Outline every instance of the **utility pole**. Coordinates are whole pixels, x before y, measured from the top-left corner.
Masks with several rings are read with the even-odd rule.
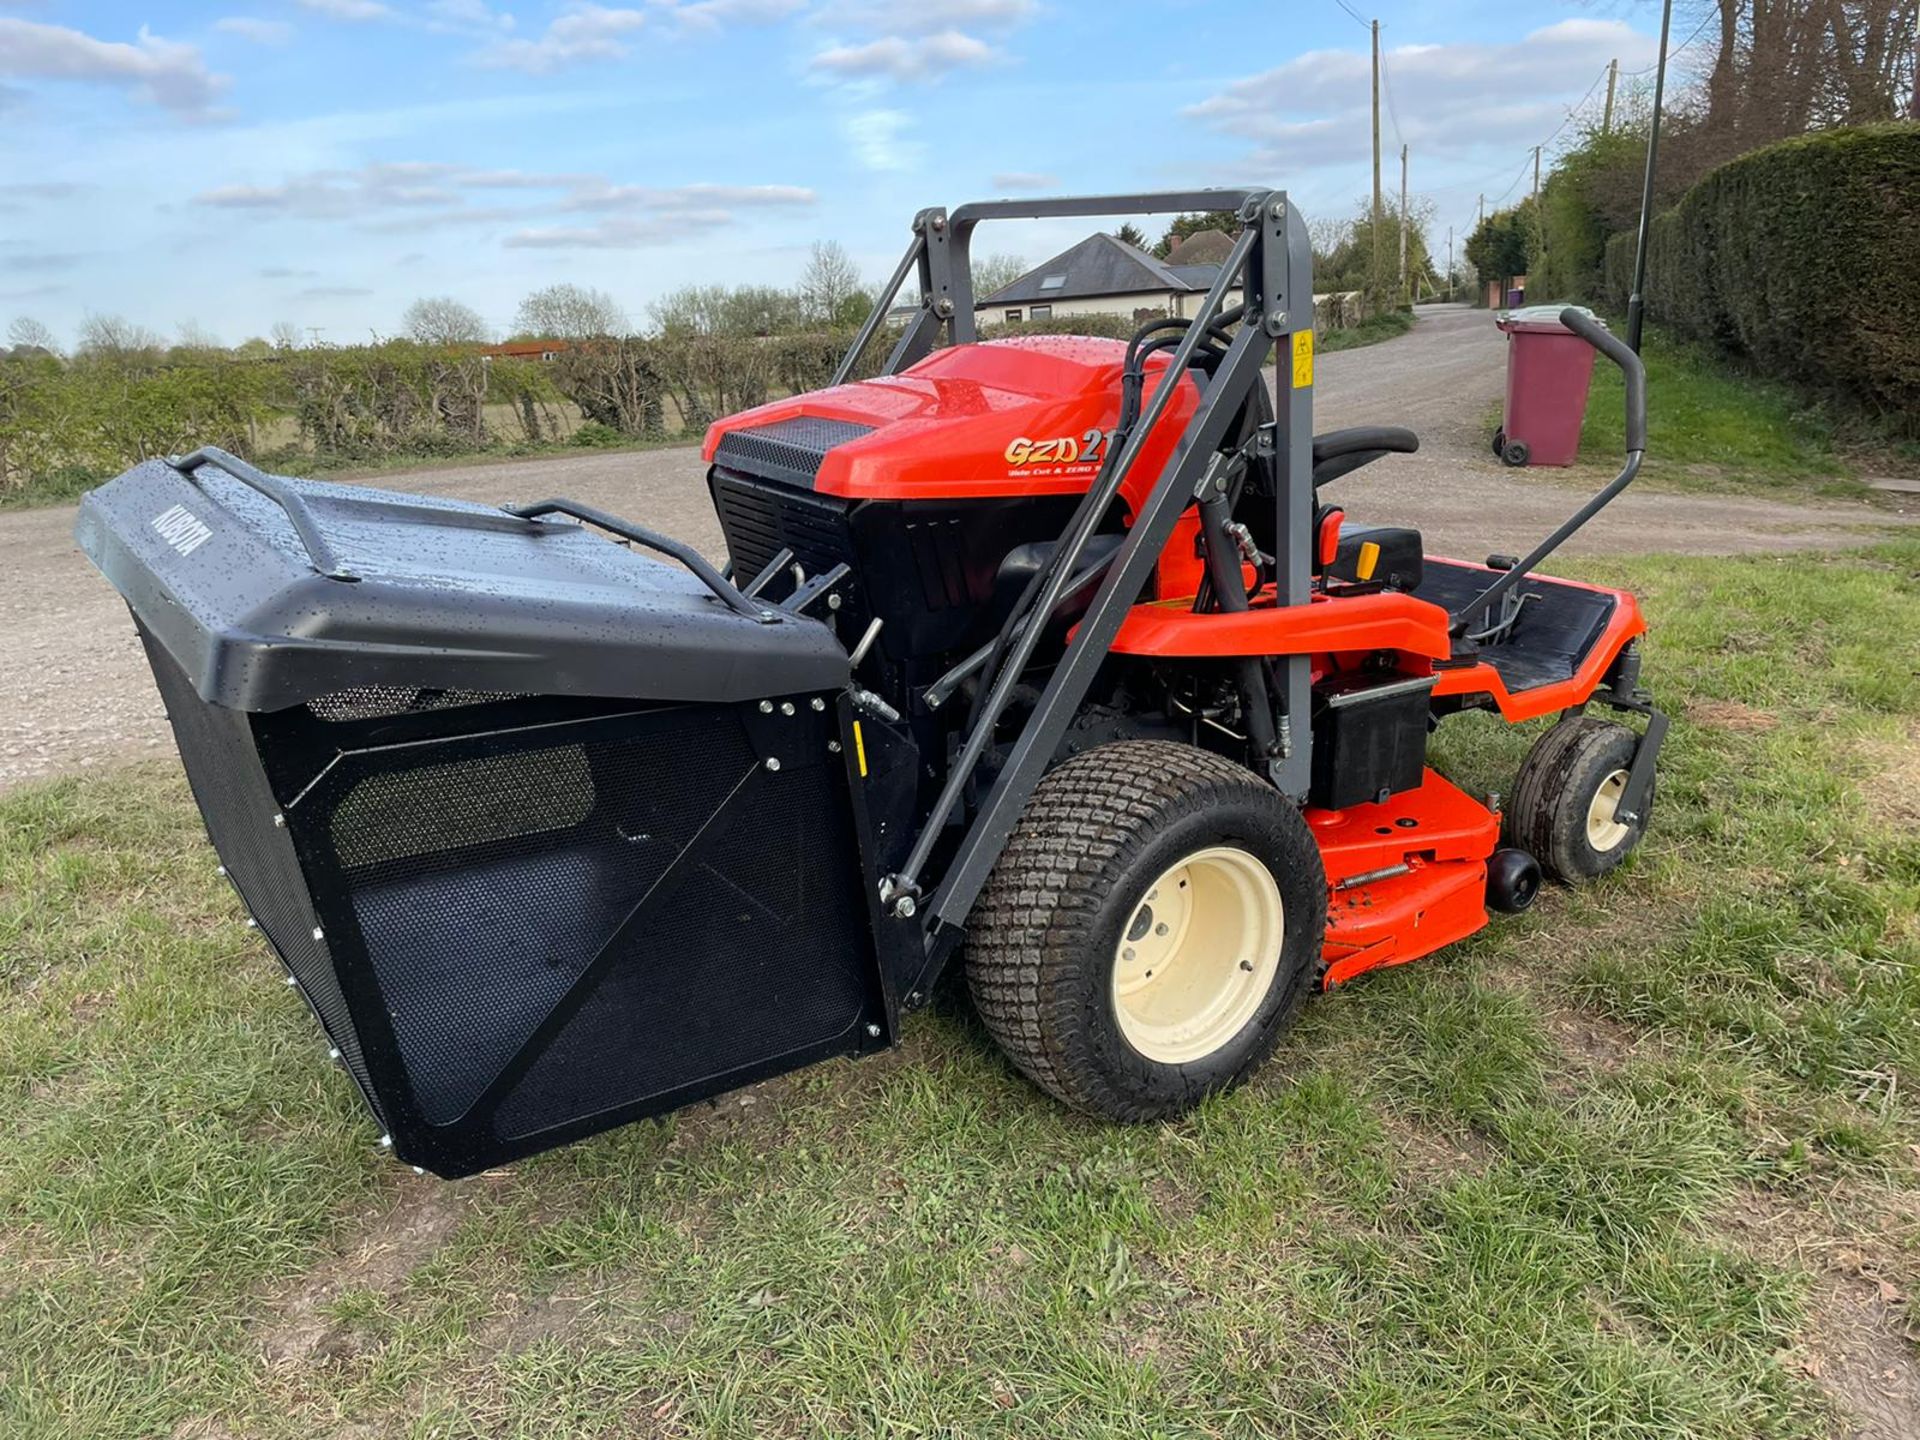
[[[1602,131],[1603,137],[1610,134],[1618,72],[1618,58],[1613,58],[1609,64],[1603,118]]]
[[[1399,228],[1399,260],[1400,290],[1403,303],[1410,303],[1408,263],[1408,148],[1403,142],[1401,158],[1401,174]]]
[[[1644,314],[1644,287],[1657,161],[1657,150],[1673,0],[1664,0],[1655,89],[1643,184],[1642,208],[1638,227],[1633,280],[1627,314],[1627,343],[1637,354],[1641,348]]]
[[[1454,227],[1450,225],[1448,230],[1447,249],[1447,267],[1445,276],[1447,296],[1449,301],[1453,300],[1455,287],[1453,259],[1453,243]]]
[[[1537,207],[1540,191],[1540,178],[1542,145],[1535,145],[1534,150],[1533,181],[1532,197]]]
[[[1379,21],[1371,21],[1372,59],[1372,279],[1377,286],[1381,270],[1381,233],[1383,222],[1383,208],[1381,179],[1380,76]]]

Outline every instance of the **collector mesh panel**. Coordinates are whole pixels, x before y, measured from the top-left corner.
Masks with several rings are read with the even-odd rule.
[[[612,957],[601,983],[504,1101],[495,1122],[504,1139],[528,1136],[579,1115],[642,1102],[699,1078],[711,1077],[844,1034],[859,1021],[870,985],[863,897],[844,864],[822,863],[826,857],[850,855],[854,841],[843,807],[829,790],[830,771],[818,769],[786,775],[734,812],[729,828],[661,908]]]
[[[183,671],[142,626],[140,632],[195,796],[216,849],[249,910],[294,975],[377,1116],[381,1114],[344,997],[325,944],[313,938],[316,920],[288,830],[272,823],[279,809],[258,756],[251,724],[246,715],[201,701]]]
[[[343,722],[483,704],[514,698],[508,695],[474,691],[425,689],[389,686],[365,686],[346,689],[310,701],[306,707],[316,718],[330,722]]]
[[[756,759],[733,715],[703,712],[684,716],[645,736],[542,747],[535,744],[510,752],[421,765],[417,754],[357,781],[329,819],[333,846],[423,1116],[439,1125],[461,1116],[521,1046]]]

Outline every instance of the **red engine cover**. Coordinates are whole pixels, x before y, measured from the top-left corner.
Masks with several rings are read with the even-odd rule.
[[[1118,420],[1124,341],[1065,336],[1032,336],[963,345],[936,351],[898,376],[876,378],[779,400],[718,421],[709,429],[702,454],[710,463],[724,434],[806,415],[873,426],[873,432],[829,450],[815,478],[816,492],[856,499],[954,499],[1082,493],[1097,470]],[[1198,403],[1198,388],[1188,375],[1148,441],[1121,497],[1130,513],[1166,465]],[[1145,394],[1149,398],[1170,357],[1163,351],[1149,358]]]

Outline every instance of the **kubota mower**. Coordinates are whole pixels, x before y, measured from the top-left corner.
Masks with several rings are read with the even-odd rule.
[[[1347,522],[1336,503],[1339,477],[1417,440],[1388,426],[1312,434],[1313,306],[1307,226],[1280,191],[1246,190],[980,204],[919,214],[910,246],[830,387],[719,421],[706,438],[709,486],[732,559],[724,574],[681,543],[563,499],[506,509],[265,475],[216,450],[142,465],[87,496],[78,539],[130,604],[221,862],[402,1159],[454,1177],[822,1059],[888,1047],[949,963],[961,963],[985,1025],[1019,1068],[1059,1100],[1117,1121],[1172,1116],[1247,1075],[1269,1053],[1304,992],[1427,954],[1530,902],[1544,872],[1577,883],[1617,866],[1645,833],[1664,721],[1639,685],[1640,611],[1630,594],[1536,575],[1534,566],[1634,478],[1644,444],[1643,372],[1628,348],[1576,311],[1564,321],[1626,372],[1628,458],[1618,477],[1531,554],[1472,563],[1429,556],[1412,528]],[[978,341],[967,249],[982,220],[1237,209],[1243,230],[1196,314],[1144,323],[1129,342],[1047,336]],[[1469,708],[1517,722],[1555,714],[1499,811],[1424,764],[1432,727]],[[846,383],[910,274],[922,298],[876,378]],[[1645,718],[1638,730],[1589,712],[1595,704]]]

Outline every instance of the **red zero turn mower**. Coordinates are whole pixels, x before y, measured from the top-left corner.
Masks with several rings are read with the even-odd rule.
[[[1630,594],[1534,575],[1536,565],[1633,479],[1645,441],[1643,370],[1624,344],[1575,311],[1563,320],[1626,373],[1628,456],[1618,477],[1526,558],[1470,563],[1427,556],[1414,529],[1348,523],[1332,499],[1340,476],[1418,441],[1391,426],[1312,434],[1313,306],[1307,226],[1281,192],[1254,189],[991,203],[920,213],[910,246],[830,387],[719,421],[706,436],[707,476],[732,563],[723,574],[681,543],[563,499],[506,509],[265,475],[217,450],[142,465],[87,496],[78,539],[131,606],[220,859],[403,1160],[455,1177],[824,1058],[886,1048],[950,963],[961,963],[985,1025],[1019,1068],[1059,1100],[1118,1121],[1173,1116],[1255,1069],[1307,991],[1424,955],[1531,901],[1544,873],[1577,884],[1616,867],[1645,833],[1664,721],[1639,685],[1640,611]],[[1243,229],[1197,315],[1145,323],[1130,342],[1052,337],[977,340],[967,247],[981,220],[1237,209]],[[1466,708],[1517,721],[1559,714],[1525,761],[1504,815],[1424,765],[1430,729]],[[877,378],[845,384],[910,274],[923,297]],[[1643,732],[1587,712],[1594,703],[1646,718]],[[1278,348],[1277,402],[1262,372]]]

